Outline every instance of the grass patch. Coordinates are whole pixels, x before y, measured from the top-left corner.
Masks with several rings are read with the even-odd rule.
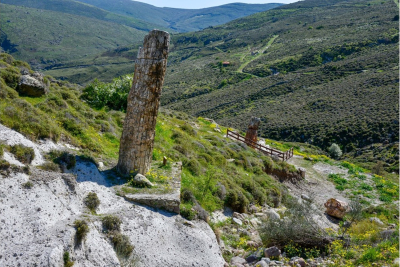
[[[100,201],[96,193],[94,192],[90,192],[84,199],[84,203],[89,209],[93,214],[94,212],[95,214],[96,210],[100,204]]]
[[[77,244],[81,244],[84,240],[86,237],[89,231],[89,227],[87,222],[84,220],[75,220],[74,223],[74,227],[76,230],[76,238]]]
[[[116,216],[112,215],[108,215],[102,218],[102,224],[103,228],[106,232],[113,231],[120,231],[120,226],[122,222],[120,218]]]
[[[32,148],[21,145],[15,145],[10,147],[10,152],[21,162],[25,164],[30,164],[33,160],[35,156],[34,150]]]
[[[72,267],[74,264],[74,262],[70,260],[70,255],[68,251],[65,251],[63,255],[63,257],[64,267]]]

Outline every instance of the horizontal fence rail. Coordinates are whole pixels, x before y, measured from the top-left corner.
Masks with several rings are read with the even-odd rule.
[[[293,157],[293,147],[288,150],[288,151],[284,152],[271,148],[262,145],[249,139],[247,139],[239,134],[228,129],[227,132],[227,137],[231,137],[233,139],[240,141],[253,148],[260,151],[265,154],[271,156],[276,156],[284,161],[285,161]]]

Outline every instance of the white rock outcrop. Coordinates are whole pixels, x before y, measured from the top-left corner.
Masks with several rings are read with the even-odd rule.
[[[63,266],[63,255],[67,250],[75,266],[122,266],[108,239],[102,231],[101,219],[102,215],[111,214],[117,216],[122,219],[121,233],[128,236],[130,241],[134,247],[134,256],[129,260],[136,262],[136,266],[208,266],[212,267],[224,266],[225,262],[222,256],[214,233],[207,223],[200,221],[195,221],[190,224],[179,215],[167,212],[156,212],[154,209],[132,203],[116,195],[111,183],[99,171],[92,162],[78,162],[70,173],[59,173],[43,171],[32,167],[30,175],[20,173],[0,174],[0,266]],[[84,219],[88,222],[90,230],[84,242],[80,245],[75,245],[75,231],[73,224],[76,219]],[[101,202],[97,210],[97,215],[92,215],[83,204],[83,199],[90,192],[96,192]],[[19,138],[10,140],[1,135],[0,140],[18,143],[17,139],[26,142],[26,139],[9,129],[0,125],[0,135],[6,131]],[[41,153],[40,145],[31,143],[25,143],[35,148],[35,153]],[[29,180],[34,185],[29,189],[23,186]]]

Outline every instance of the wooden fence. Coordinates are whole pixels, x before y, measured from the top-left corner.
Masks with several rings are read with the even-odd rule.
[[[249,146],[267,155],[272,156],[276,156],[284,161],[285,161],[293,157],[293,147],[288,150],[288,151],[284,152],[271,148],[262,145],[244,137],[235,132],[231,131],[228,128],[227,132],[227,136],[244,143]]]

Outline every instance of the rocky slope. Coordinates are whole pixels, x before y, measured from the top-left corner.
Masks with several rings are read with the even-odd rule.
[[[120,266],[121,263],[103,231],[101,219],[104,215],[111,214],[119,217],[122,221],[121,232],[126,235],[134,246],[134,252],[129,259],[124,259],[124,266],[223,266],[224,262],[215,236],[208,224],[202,221],[188,222],[177,214],[157,211],[128,202],[116,195],[108,180],[98,170],[94,163],[78,161],[75,167],[68,173],[61,173],[44,171],[31,166],[29,174],[22,173],[15,169],[0,172],[0,204],[1,220],[0,237],[2,241],[0,247],[0,266],[63,266],[63,254],[68,251],[75,266]],[[38,158],[45,149],[1,125],[0,140],[10,145],[18,143],[33,147]],[[84,242],[80,245],[76,244],[74,221],[83,218],[89,222],[89,232]],[[96,192],[101,202],[96,215],[90,213],[83,203],[83,198],[90,192]],[[51,148],[61,148],[52,143]],[[39,159],[32,164],[39,165]]]

